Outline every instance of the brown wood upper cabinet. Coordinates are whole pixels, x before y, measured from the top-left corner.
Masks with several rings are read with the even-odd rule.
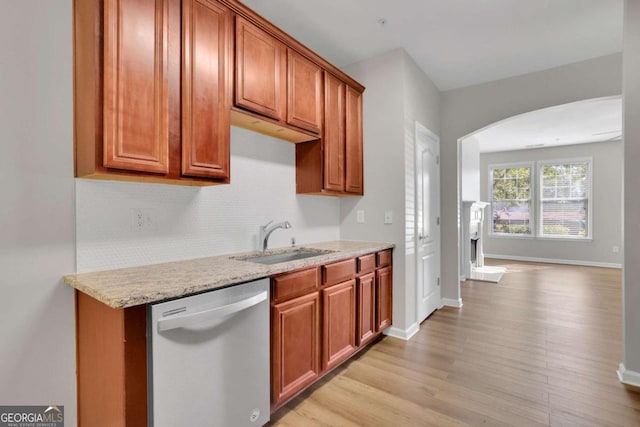
[[[214,0],[75,0],[74,5],[74,102],[75,173],[77,177],[200,185],[227,183],[229,179],[229,111],[231,107],[231,64],[233,40],[231,10]]]
[[[232,16],[229,10],[215,2],[204,0],[183,0],[182,55],[182,175],[225,179],[229,177],[230,149],[230,135],[231,81],[232,71],[231,62],[232,54],[231,49],[233,37],[232,30]]]
[[[324,133],[322,142],[324,145],[324,174],[323,185],[324,189],[336,191],[340,192],[345,190],[345,89],[346,85],[340,80],[328,73],[325,73],[325,122]]]
[[[235,105],[247,109],[279,121],[284,121],[286,108],[287,49],[285,45],[264,31],[239,16],[236,19],[236,46]]]
[[[308,147],[306,160],[297,160],[298,192],[337,195],[362,194],[362,86],[344,73],[236,0],[74,0],[74,121],[75,177],[198,185],[228,183],[230,176],[230,124],[236,125],[295,143],[318,142]]]
[[[362,195],[364,190],[363,179],[363,145],[362,122],[362,92],[346,83],[325,70],[324,77],[324,124],[321,140],[296,144],[296,165],[297,193],[340,196],[345,195]]]
[[[315,133],[320,133],[322,124],[323,96],[322,88],[323,78],[323,71],[321,67],[291,49],[288,49],[288,58],[287,67],[288,71],[287,82],[288,91],[287,114],[287,123],[291,125],[299,127]]]
[[[363,179],[363,131],[362,108],[362,93],[349,86],[346,86],[345,107],[346,112],[345,123],[345,136],[346,140],[345,157],[345,191],[350,194],[363,195],[364,188]]]
[[[104,167],[165,174],[169,171],[168,48],[169,1],[145,0],[128,1],[120,0],[105,0],[104,9]]]

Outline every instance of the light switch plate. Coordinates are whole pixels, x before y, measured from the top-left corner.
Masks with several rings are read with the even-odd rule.
[[[357,213],[357,223],[365,223],[365,214],[364,210],[358,210]]]
[[[384,212],[384,224],[392,224],[393,222],[393,212],[390,210],[388,210]]]

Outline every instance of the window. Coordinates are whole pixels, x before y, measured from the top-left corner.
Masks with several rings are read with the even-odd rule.
[[[540,213],[539,235],[545,237],[561,237],[584,238],[590,235],[589,225],[590,213],[590,177],[591,163],[589,159],[579,161],[555,162],[541,162],[539,166],[540,192],[540,201],[539,205]]]
[[[493,234],[518,235],[532,235],[531,224],[531,202],[532,190],[531,186],[532,164],[525,165],[497,166],[490,168],[490,192],[492,225],[490,231]]]
[[[489,232],[493,235],[550,238],[579,239],[589,239],[591,235],[591,175],[592,163],[591,159],[572,159],[568,160],[541,161],[534,163],[519,163],[489,166],[489,197],[491,204],[491,224]]]

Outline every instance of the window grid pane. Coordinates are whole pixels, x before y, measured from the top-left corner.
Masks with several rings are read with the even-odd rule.
[[[589,236],[588,223],[589,203],[588,199],[589,185],[589,162],[578,162],[574,163],[544,164],[540,169],[541,173],[540,212],[541,229],[540,234],[544,236],[560,236],[585,237]]]
[[[531,235],[530,215],[531,187],[531,167],[521,167],[519,168],[496,168],[492,170],[492,198],[491,202],[492,212],[492,232],[502,234]]]

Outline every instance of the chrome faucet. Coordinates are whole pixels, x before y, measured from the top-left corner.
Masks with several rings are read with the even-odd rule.
[[[269,225],[274,221],[270,221],[265,225],[260,227],[260,233],[259,240],[262,252],[266,251],[268,244],[268,238],[272,232],[279,228],[287,229],[291,228],[291,224],[287,221],[280,222],[269,227]]]

